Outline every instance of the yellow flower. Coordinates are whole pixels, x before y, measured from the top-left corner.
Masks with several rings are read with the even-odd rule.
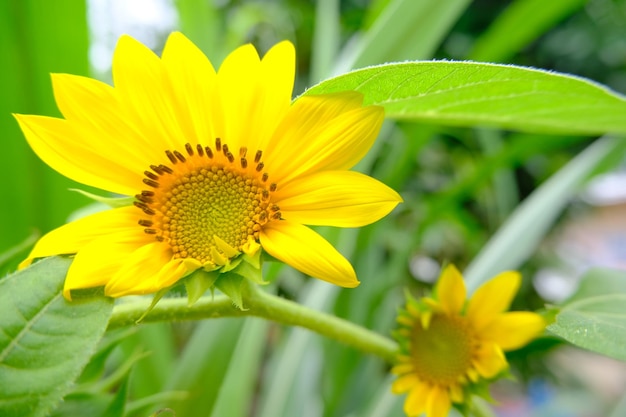
[[[115,193],[135,197],[134,204],[101,212],[60,227],[41,238],[21,268],[37,258],[60,254],[76,254],[65,281],[64,295],[69,298],[71,289],[104,286],[107,296],[152,293],[168,287],[195,270],[230,271],[245,257],[258,260],[261,247],[269,254],[307,274],[343,287],[355,287],[359,283],[349,262],[322,237],[304,225],[359,227],[375,221],[389,213],[402,200],[396,192],[366,175],[349,171],[370,149],[383,122],[383,109],[375,106],[362,107],[362,95],[352,92],[320,96],[305,96],[291,103],[295,69],[294,45],[286,41],[276,44],[261,60],[251,44],[239,48],[229,55],[216,73],[208,59],[181,33],[172,33],[160,58],[131,37],[121,36],[113,57],[113,86],[92,79],[65,74],[52,75],[55,98],[63,118],[23,115],[15,115],[31,147],[50,167],[78,182]]]
[[[393,382],[392,391],[397,394],[408,392],[404,407],[405,413],[411,417],[424,413],[429,417],[446,417],[453,402],[459,406],[467,405],[473,387],[484,385],[507,369],[508,365],[503,352],[522,347],[539,334],[546,324],[540,315],[529,312],[506,312],[519,287],[521,278],[518,272],[503,272],[479,288],[466,304],[466,289],[462,276],[454,266],[450,265],[444,269],[434,291],[434,298],[409,299],[406,308],[398,317],[399,328],[395,334],[401,347],[398,362],[391,371],[399,377]]]

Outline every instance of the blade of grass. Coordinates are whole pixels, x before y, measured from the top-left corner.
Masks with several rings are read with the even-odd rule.
[[[558,22],[583,6],[588,0],[554,0],[547,2],[543,0],[517,0],[507,7],[504,11],[478,39],[468,57],[471,60],[491,62],[504,62],[510,59],[513,55],[552,27]]]
[[[261,319],[247,318],[235,347],[228,369],[221,385],[218,396],[210,417],[220,417],[225,416],[236,417],[249,415],[252,400],[256,386],[260,367],[261,356],[265,348],[265,342],[270,323]]]
[[[315,21],[312,50],[311,65],[310,84],[318,82],[330,74],[338,53],[340,40],[340,6],[338,0],[319,0],[316,2]]]
[[[429,59],[447,34],[449,30],[469,4],[470,0],[396,0],[390,2],[376,20],[370,29],[358,40],[352,61],[343,70],[394,61]]]
[[[515,269],[528,259],[556,219],[585,181],[610,157],[619,152],[623,152],[624,144],[623,139],[605,137],[595,142],[586,149],[524,200],[494,235],[480,253],[467,267],[464,273],[469,292],[475,290],[480,284],[504,270]]]
[[[84,197],[68,193],[67,189],[78,185],[54,172],[40,161],[29,148],[16,123],[9,115],[14,112],[53,115],[58,114],[53,98],[49,72],[67,72],[86,76],[88,69],[88,35],[85,0],[62,0],[51,2],[43,2],[36,0],[0,2],[0,59],[3,75],[0,79],[0,111],[5,117],[0,118],[0,129],[3,133],[3,169],[11,174],[11,180],[0,182],[0,192],[2,199],[0,206],[0,252],[29,235],[34,227],[44,232],[63,223],[69,213],[84,203]]]

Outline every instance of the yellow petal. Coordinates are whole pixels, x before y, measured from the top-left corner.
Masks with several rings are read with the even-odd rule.
[[[283,41],[273,46],[262,58],[260,78],[262,80],[263,94],[259,99],[261,103],[260,107],[264,114],[258,115],[261,125],[258,129],[258,133],[252,137],[259,142],[248,145],[252,149],[267,150],[268,143],[279,123],[285,116],[291,105],[292,96],[295,78],[295,66],[296,58],[295,49],[292,43],[288,41]],[[257,134],[262,132],[265,134]]]
[[[212,118],[215,103],[216,73],[209,59],[192,42],[179,32],[174,32],[168,38],[162,54],[162,62],[170,82],[166,87],[171,89],[170,96],[174,101],[172,109],[175,113],[175,118],[184,134],[185,140],[194,147],[199,143],[203,145],[212,145],[216,135]]]
[[[449,387],[450,393],[450,398],[452,402],[457,403],[462,403],[464,398],[464,394],[462,389],[460,385],[454,384]]]
[[[170,286],[187,273],[183,259],[172,259],[172,254],[169,245],[159,242],[151,242],[140,247],[128,256],[122,266],[105,286],[105,294],[112,297],[119,297],[124,295],[153,293]]]
[[[121,268],[130,254],[140,247],[146,244],[147,235],[135,230],[125,230],[104,235],[92,241],[79,250],[70,267],[64,285],[63,294],[67,299],[71,299],[70,290],[103,286],[109,282],[117,271]]]
[[[415,374],[406,374],[408,375],[401,376],[393,382],[391,389],[394,394],[400,394],[408,391],[421,382],[419,380]]]
[[[462,275],[454,265],[450,264],[443,271],[436,285],[436,294],[441,306],[446,313],[451,314],[458,314],[463,307],[466,297],[466,289]]]
[[[491,378],[507,368],[508,364],[502,351],[495,343],[484,343],[481,347],[479,352],[473,362],[473,364],[479,374],[484,378]]]
[[[41,116],[15,115],[22,130],[28,142],[37,155],[47,164],[63,175],[80,183],[116,193],[127,195],[133,195],[145,188],[142,184],[142,171],[136,171],[127,165],[128,161],[124,160],[123,155],[119,158],[109,151],[103,151],[100,145],[92,146],[87,138],[91,139],[86,133],[78,130],[79,126],[62,119]],[[110,150],[115,150],[114,145]]]
[[[188,141],[176,117],[177,113],[174,109],[176,102],[169,84],[168,76],[160,59],[147,47],[129,36],[124,35],[119,39],[114,53],[112,69],[115,88],[121,106],[120,110],[136,130],[150,140],[151,146],[162,151],[169,150],[183,150],[184,144]],[[159,160],[151,163],[167,162],[164,155]]]
[[[280,207],[283,218],[298,223],[312,225],[323,225],[341,227],[360,227],[376,221],[389,213],[402,199],[396,192],[380,182],[360,173],[349,171],[324,171],[292,181],[276,193],[277,203]]]
[[[234,150],[244,146],[252,153],[259,149],[268,152],[264,147],[289,108],[295,73],[295,53],[292,43],[282,42],[273,47],[261,61],[253,45],[245,45],[232,52],[223,62],[218,72],[218,101],[215,118],[218,136]]]
[[[308,275],[344,287],[353,288],[359,284],[352,266],[333,246],[318,234],[305,226],[285,220],[273,221],[266,224],[261,232],[260,239],[261,245],[269,254]]]
[[[496,319],[489,323],[481,332],[481,337],[494,342],[506,351],[520,348],[539,335],[544,329],[546,324],[544,320],[540,315],[529,312],[512,312],[499,315]]]
[[[428,384],[424,383],[419,383],[410,391],[404,404],[404,412],[409,416],[417,416],[426,411],[427,401],[432,390],[432,389]]]
[[[395,374],[396,375],[401,375],[415,371],[414,370],[414,366],[410,363],[401,363],[397,365],[396,365],[391,369],[391,373]],[[412,362],[412,358],[408,357],[404,357],[404,360],[407,361]]]
[[[280,186],[299,176],[307,175],[326,170],[343,170],[351,168],[367,153],[377,136],[384,117],[382,108],[374,106],[360,107],[360,97],[355,93],[341,93],[324,96],[302,97],[295,102],[278,128],[268,147],[272,151],[264,156],[265,166],[271,169],[270,175]]]
[[[519,273],[514,271],[507,271],[501,273],[487,282],[477,289],[468,304],[467,315],[474,325],[477,330],[481,329],[495,318],[501,313],[507,310],[520,285],[521,277]]]
[[[142,172],[151,163],[163,157],[163,150],[153,147],[151,139],[135,128],[126,118],[113,87],[99,81],[84,77],[67,74],[52,74],[52,80],[56,102],[58,107],[77,132],[77,136],[73,139],[77,142],[87,142],[87,146],[94,151],[135,171]],[[143,150],[137,153],[138,148]]]
[[[65,254],[74,254],[94,240],[103,236],[125,231],[135,232],[142,237],[146,236],[137,224],[142,214],[135,206],[103,211],[80,219],[53,230],[42,237],[37,243],[27,258],[20,264],[20,268],[26,267],[35,259],[49,256]]]
[[[438,386],[434,386],[431,390],[427,400],[426,413],[427,417],[445,417],[447,416],[451,406],[450,396],[446,390]]]

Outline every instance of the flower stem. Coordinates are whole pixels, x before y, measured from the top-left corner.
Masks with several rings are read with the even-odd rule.
[[[200,298],[193,306],[189,306],[185,298],[175,298],[163,299],[143,318],[142,322],[151,322],[181,320],[195,320],[211,318],[253,316],[265,318],[279,323],[303,327],[353,347],[365,353],[370,353],[378,356],[390,363],[394,363],[398,345],[390,339],[346,320],[308,308],[297,303],[262,291],[257,286],[251,285],[244,290],[244,311],[236,308],[228,296],[207,296]],[[147,311],[150,305],[149,299],[135,302],[122,304],[115,306],[109,324],[109,329],[117,328],[135,324],[139,317]]]

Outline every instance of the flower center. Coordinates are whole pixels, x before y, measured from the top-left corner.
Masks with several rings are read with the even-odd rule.
[[[186,155],[176,150],[165,152],[172,165],[150,165],[151,171],[145,171],[144,183],[151,188],[136,195],[137,200],[134,204],[150,217],[139,221],[145,232],[170,245],[175,258],[193,258],[204,264],[221,264],[220,259],[233,257],[235,252],[240,252],[250,240],[258,241],[261,227],[269,221],[281,219],[280,208],[271,201],[272,194],[276,189],[276,183],[268,183],[269,175],[263,171],[262,152],[256,151],[253,164],[248,163],[246,148],[241,148],[237,160],[226,145],[217,138],[214,150],[209,147],[185,145]]]
[[[411,341],[411,355],[413,359],[416,373],[422,380],[439,385],[448,386],[458,382],[459,378],[466,374],[470,368],[474,345],[471,329],[466,319],[462,317],[451,317],[441,314],[437,314],[432,317],[428,329],[423,329],[419,323],[414,325]]]

